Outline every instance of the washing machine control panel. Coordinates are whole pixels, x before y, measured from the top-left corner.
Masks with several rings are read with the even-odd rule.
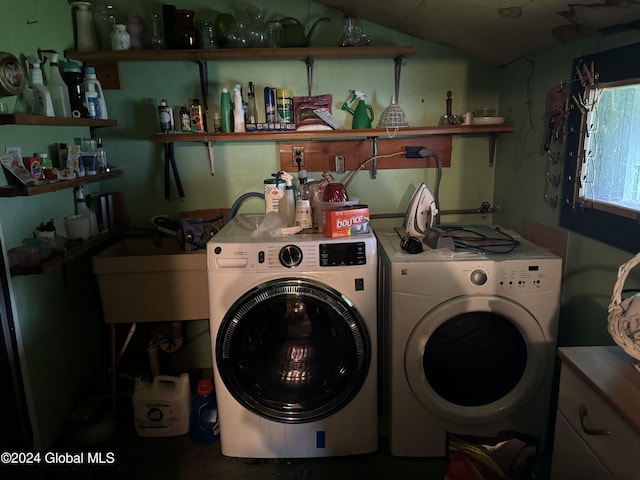
[[[476,269],[472,271],[470,275],[470,279],[473,285],[479,286],[483,285],[487,282],[488,278],[487,274],[484,270],[478,269]]]
[[[293,245],[285,245],[280,251],[278,257],[281,265],[288,268],[292,268],[297,266],[301,264],[303,259],[303,253],[299,246]]]

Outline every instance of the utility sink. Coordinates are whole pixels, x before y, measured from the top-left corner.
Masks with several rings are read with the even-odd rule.
[[[164,237],[159,240],[147,238],[127,238],[106,249],[92,258],[93,269],[98,281],[104,318],[107,323],[120,323],[174,321],[208,319],[209,315],[206,251],[202,249],[191,253],[186,253],[180,250],[176,239]]]

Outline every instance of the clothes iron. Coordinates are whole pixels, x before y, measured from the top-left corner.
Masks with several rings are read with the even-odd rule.
[[[435,198],[423,182],[421,182],[414,192],[404,219],[403,228],[407,235],[411,237],[423,238],[429,228],[433,227],[438,211]]]

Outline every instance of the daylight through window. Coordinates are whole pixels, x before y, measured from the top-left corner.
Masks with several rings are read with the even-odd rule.
[[[582,129],[584,150],[584,156],[580,173],[579,203],[585,206],[636,219],[640,211],[640,114],[640,78],[623,82],[614,82],[607,84],[599,84],[586,92],[588,112]]]

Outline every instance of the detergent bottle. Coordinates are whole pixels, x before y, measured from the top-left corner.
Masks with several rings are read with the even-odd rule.
[[[48,58],[49,64],[49,73],[47,87],[50,93],[53,105],[55,115],[59,117],[71,117],[71,111],[69,95],[67,84],[64,81],[60,72],[58,59],[59,53],[53,50],[41,50],[40,52],[45,58],[45,62]]]
[[[34,56],[28,56],[30,71],[31,85],[33,90],[32,109],[32,113],[38,115],[50,116],[51,117],[55,116],[54,108],[50,92],[45,86],[44,84],[42,71],[40,67],[41,64],[38,58]]]
[[[292,184],[293,177],[289,173],[282,171],[284,172],[280,172],[281,176],[285,181],[285,189],[284,196],[279,200],[278,211],[279,215],[281,216],[287,227],[295,226],[296,213],[294,188]]]
[[[364,102],[365,97],[364,93],[353,89],[350,99],[343,103],[341,109],[348,112],[353,115],[352,124],[352,129],[362,129],[371,128],[374,115],[372,107]],[[348,106],[353,103],[358,98],[358,103],[355,110]]]

